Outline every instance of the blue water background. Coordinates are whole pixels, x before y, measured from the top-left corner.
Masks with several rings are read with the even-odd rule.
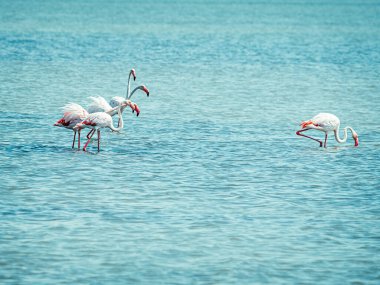
[[[333,1],[251,1],[235,0],[207,1],[9,1],[3,0],[0,6],[0,284],[380,284],[380,191],[379,175],[380,123],[380,1]],[[140,93],[133,98],[142,110],[139,118],[128,112],[123,113],[126,126],[121,135],[103,131],[101,152],[97,154],[94,141],[86,152],[71,150],[72,132],[51,126],[61,116],[60,107],[69,102],[76,102],[88,107],[88,96],[102,95],[106,98],[125,94],[128,72],[131,67],[136,69],[137,81],[133,86],[144,83],[152,91],[149,98]],[[340,145],[330,136],[327,149],[319,148],[316,142],[295,136],[299,123],[320,112],[334,113],[341,119],[342,126],[350,125],[359,133],[360,146],[356,149],[350,136],[346,144]],[[322,138],[323,134],[311,133]]]

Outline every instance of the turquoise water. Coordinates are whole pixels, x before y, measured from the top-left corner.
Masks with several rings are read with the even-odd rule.
[[[127,1],[0,1],[0,127],[0,284],[380,284],[379,114],[380,110],[380,1]],[[131,67],[136,69],[138,83],[145,83],[152,96],[135,95],[134,100],[141,107],[139,118],[128,112],[123,113],[126,126],[121,135],[103,131],[101,152],[97,154],[95,141],[86,152],[71,150],[72,132],[51,126],[61,115],[59,108],[70,101],[89,106],[88,96],[101,95],[108,99],[125,93],[128,73]],[[295,136],[299,123],[321,112],[337,114],[343,126],[350,125],[359,133],[360,147],[354,148],[352,139],[341,146],[330,137],[327,149],[319,148],[316,142]]]

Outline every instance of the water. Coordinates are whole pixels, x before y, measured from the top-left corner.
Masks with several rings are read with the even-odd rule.
[[[361,284],[380,284],[380,250],[379,139],[380,3],[376,1],[138,1],[82,1],[0,1],[0,122],[2,133],[0,139],[0,284]],[[70,101],[88,106],[88,96],[100,95],[108,98],[125,93],[128,73],[131,67],[136,68],[138,84],[145,83],[152,93],[149,98],[140,93],[133,98],[143,111],[138,119],[129,112],[124,113],[126,127],[120,135],[104,131],[100,154],[96,152],[95,141],[86,152],[71,150],[72,132],[51,126],[61,115],[59,108]],[[360,147],[354,148],[352,139],[341,146],[330,137],[327,149],[321,149],[316,142],[295,136],[299,123],[321,112],[337,114],[344,126],[351,125],[359,133]]]

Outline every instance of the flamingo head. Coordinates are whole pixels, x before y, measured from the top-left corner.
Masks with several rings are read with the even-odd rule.
[[[63,126],[65,122],[64,118],[59,119],[56,123],[55,122],[53,126]]]
[[[133,106],[135,112],[136,110],[136,116],[139,116],[140,112],[140,110],[137,104],[133,103],[132,102]]]
[[[359,141],[358,136],[356,132],[354,132],[353,131],[352,136],[355,142],[355,146],[356,148],[359,144]]]
[[[302,129],[303,129],[311,125],[313,125],[313,122],[309,120],[310,121],[303,121],[300,125]]]
[[[146,93],[149,98],[149,93],[150,95],[149,91],[145,85],[141,85],[140,88],[140,89]]]
[[[136,74],[135,69],[131,69],[130,72],[130,74],[132,74],[134,82],[136,79]]]
[[[136,104],[129,100],[126,100],[126,104],[132,109],[132,113],[134,113],[136,110],[136,115],[139,116],[140,112],[140,110],[137,104]]]
[[[124,100],[120,105],[120,107],[132,106],[131,105],[132,102],[131,101],[127,99],[128,100]]]

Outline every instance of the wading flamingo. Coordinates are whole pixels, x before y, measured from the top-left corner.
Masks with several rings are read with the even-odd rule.
[[[320,113],[311,119],[307,121],[302,122],[301,125],[302,129],[296,132],[297,135],[309,138],[316,141],[320,143],[321,148],[323,144],[321,140],[302,134],[302,132],[313,129],[321,131],[325,133],[324,147],[327,148],[327,142],[328,132],[333,131],[335,136],[336,142],[343,143],[347,141],[347,130],[348,128],[351,132],[355,143],[355,147],[359,145],[359,140],[357,134],[352,127],[348,126],[344,128],[344,135],[342,140],[339,136],[340,120],[335,115],[327,113]]]
[[[122,105],[114,108],[117,113],[119,117],[120,125],[119,127],[114,127],[111,115],[105,112],[98,112],[90,114],[81,122],[75,125],[73,129],[78,130],[85,128],[89,128],[93,130],[86,143],[83,148],[84,152],[86,149],[91,140],[91,139],[94,134],[97,130],[98,142],[98,153],[100,150],[100,128],[109,128],[113,131],[118,132],[123,128],[123,121],[122,117],[121,108],[126,106],[128,103],[123,103]]]
[[[74,131],[74,135],[72,144],[72,148],[74,148],[77,130],[73,128],[75,127],[75,125],[83,121],[89,114],[83,107],[78,104],[74,103],[70,103],[65,105],[62,109],[64,113],[63,117],[57,121],[54,125],[55,126],[64,127],[68,129],[70,129]],[[80,128],[78,131],[78,149],[80,149]]]

